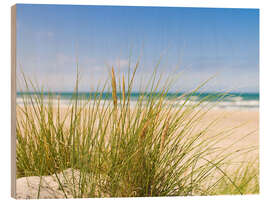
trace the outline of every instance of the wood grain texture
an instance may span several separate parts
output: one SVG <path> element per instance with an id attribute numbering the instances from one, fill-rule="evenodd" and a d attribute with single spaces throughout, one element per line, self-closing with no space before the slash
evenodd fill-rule
<path id="1" fill-rule="evenodd" d="M 15 198 L 16 194 L 16 5 L 11 6 L 11 197 Z"/>

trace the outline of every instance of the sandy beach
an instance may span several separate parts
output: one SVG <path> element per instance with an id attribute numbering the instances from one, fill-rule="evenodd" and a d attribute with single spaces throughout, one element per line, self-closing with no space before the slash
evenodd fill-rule
<path id="1" fill-rule="evenodd" d="M 245 110 L 213 110 L 208 113 L 208 115 L 201 121 L 201 125 L 203 126 L 205 125 L 215 118 L 219 118 L 219 120 L 212 131 L 212 133 L 215 133 L 224 130 L 234 128 L 232 131 L 233 136 L 232 134 L 231 140 L 235 141 L 241 137 L 250 134 L 249 136 L 248 136 L 239 143 L 236 145 L 248 146 L 252 145 L 257 146 L 259 145 L 259 112 L 257 111 L 251 110 L 253 111 Z"/>
<path id="2" fill-rule="evenodd" d="M 210 134 L 214 135 L 220 132 L 227 131 L 227 137 L 217 145 L 221 147 L 231 146 L 229 150 L 230 151 L 247 148 L 254 147 L 255 150 L 253 150 L 249 153 L 247 158 L 245 154 L 243 157 L 237 157 L 236 161 L 245 161 L 255 159 L 259 156 L 259 111 L 251 110 L 253 111 L 245 110 L 222 110 L 213 110 L 209 112 L 207 116 L 202 119 L 199 125 L 203 128 L 204 127 L 215 118 L 219 119 L 215 126 L 209 130 Z"/>

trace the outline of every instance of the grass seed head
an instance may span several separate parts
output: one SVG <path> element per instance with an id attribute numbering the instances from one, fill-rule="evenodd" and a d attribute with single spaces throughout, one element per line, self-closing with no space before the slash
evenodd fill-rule
<path id="1" fill-rule="evenodd" d="M 165 140 L 168 134 L 169 125 L 170 121 L 170 117 L 168 117 L 165 121 L 165 125 L 164 129 L 162 133 L 161 140 L 161 151 L 163 151 L 164 147 Z"/>
<path id="2" fill-rule="evenodd" d="M 111 84 L 112 82 L 111 86 L 112 84 L 112 93 L 114 108 L 117 108 L 117 94 L 116 85 L 116 81 L 115 77 L 114 68 L 112 67 Z"/>

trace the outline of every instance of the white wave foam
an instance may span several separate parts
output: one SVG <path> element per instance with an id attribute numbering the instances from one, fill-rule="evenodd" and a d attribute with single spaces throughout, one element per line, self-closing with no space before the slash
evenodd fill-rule
<path id="1" fill-rule="evenodd" d="M 250 101 L 237 99 L 234 101 L 225 101 L 215 102 L 205 101 L 200 104 L 203 106 L 210 105 L 208 106 L 214 105 L 215 107 L 213 108 L 218 109 L 258 109 L 259 107 L 259 101 L 257 100 L 248 100 Z M 198 104 L 199 101 L 190 100 L 186 101 L 182 99 L 183 100 L 167 100 L 166 99 L 165 104 L 169 105 L 173 105 L 174 107 L 178 107 L 183 105 L 190 106 Z M 59 101 L 59 105 L 64 106 L 69 106 L 73 102 L 69 99 L 61 99 L 58 101 L 57 99 L 50 100 L 50 101 L 53 105 L 57 106 Z M 20 97 L 19 96 L 16 100 L 17 105 L 22 105 L 24 104 L 24 100 Z M 86 104 L 87 100 L 79 100 L 77 105 L 81 105 Z M 130 103 L 131 107 L 132 107 L 136 106 L 137 102 L 136 100 L 131 100 Z M 111 104 L 113 100 L 102 100 L 101 103 L 106 102 L 107 104 Z M 88 100 L 88 105 L 94 105 L 94 100 L 90 100 L 89 102 Z M 49 99 L 43 99 L 44 103 L 47 104 L 49 103 Z M 27 104 L 31 104 L 31 100 L 26 100 Z M 142 104 L 146 104 L 146 101 L 143 101 Z"/>

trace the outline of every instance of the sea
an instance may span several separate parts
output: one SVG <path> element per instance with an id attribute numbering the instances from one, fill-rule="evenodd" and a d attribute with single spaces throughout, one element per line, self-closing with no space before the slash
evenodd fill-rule
<path id="1" fill-rule="evenodd" d="M 218 109 L 224 109 L 247 110 L 259 110 L 259 93 L 226 93 L 222 92 L 218 93 L 207 93 L 194 93 L 190 94 L 180 93 L 167 93 L 165 103 L 170 104 L 175 106 L 175 107 L 183 105 L 193 105 L 199 102 L 202 102 L 200 106 L 213 104 L 213 108 Z M 59 101 L 61 105 L 70 105 L 76 96 L 80 101 L 88 100 L 90 104 L 94 104 L 94 98 L 100 97 L 102 100 L 110 102 L 112 99 L 112 93 L 108 92 L 99 93 L 93 92 L 79 92 L 75 94 L 71 92 L 40 93 L 26 92 L 17 92 L 17 97 L 16 101 L 18 105 L 23 105 L 23 97 L 38 95 L 43 95 L 44 99 L 44 103 L 49 101 L 49 97 L 53 97 L 53 103 L 57 105 L 58 101 Z M 147 97 L 153 97 L 158 96 L 159 93 L 155 94 L 145 93 L 140 93 L 136 92 L 130 94 L 130 102 L 131 106 L 136 105 L 136 101 L 143 95 L 146 103 Z M 121 94 L 118 92 L 117 96 L 120 100 Z M 84 102 L 78 102 L 81 104 Z"/>

